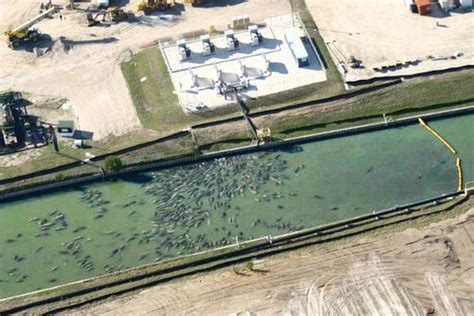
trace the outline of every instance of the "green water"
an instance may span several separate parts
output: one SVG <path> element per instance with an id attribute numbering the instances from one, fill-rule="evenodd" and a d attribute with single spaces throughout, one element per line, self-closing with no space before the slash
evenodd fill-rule
<path id="1" fill-rule="evenodd" d="M 454 191 L 457 187 L 457 174 L 454 156 L 434 137 L 419 125 L 405 127 L 302 145 L 279 151 L 240 156 L 184 167 L 136 175 L 117 181 L 94 184 L 0 205 L 0 298 L 48 287 L 134 266 L 173 257 L 268 234 L 274 235 L 350 217 Z M 447 138 L 462 157 L 465 180 L 474 180 L 474 115 L 469 115 L 428 123 Z"/>

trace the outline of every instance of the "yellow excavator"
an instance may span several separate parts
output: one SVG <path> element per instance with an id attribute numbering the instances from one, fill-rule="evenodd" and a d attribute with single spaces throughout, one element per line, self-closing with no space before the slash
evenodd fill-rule
<path id="1" fill-rule="evenodd" d="M 146 14 L 148 14 L 156 10 L 164 11 L 174 6 L 176 1 L 172 0 L 140 0 L 137 5 L 137 11 L 142 11 Z"/>
<path id="2" fill-rule="evenodd" d="M 35 24 L 41 20 L 55 13 L 60 9 L 56 6 L 52 6 L 37 16 L 25 23 L 11 30 L 7 30 L 5 33 L 9 47 L 15 49 L 19 47 L 22 43 L 29 42 L 36 43 L 40 38 L 40 32 L 35 28 L 30 28 Z"/>
<path id="3" fill-rule="evenodd" d="M 132 12 L 113 6 L 104 11 L 101 11 L 94 14 L 90 13 L 86 13 L 87 26 L 90 27 L 97 25 L 108 20 L 112 22 L 118 22 L 126 20 L 130 20 L 134 16 Z M 109 17 L 109 19 L 106 18 Z"/>
<path id="4" fill-rule="evenodd" d="M 206 3 L 206 0 L 184 0 L 184 3 L 187 4 L 191 4 L 193 6 L 198 6 L 202 5 Z"/>
<path id="5" fill-rule="evenodd" d="M 115 6 L 112 6 L 107 9 L 108 16 L 109 15 L 112 22 L 119 22 L 125 20 L 127 20 L 133 17 L 133 12 L 122 9 Z"/>

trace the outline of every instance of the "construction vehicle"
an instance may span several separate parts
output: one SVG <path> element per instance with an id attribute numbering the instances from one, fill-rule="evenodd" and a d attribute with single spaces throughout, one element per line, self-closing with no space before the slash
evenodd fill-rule
<path id="1" fill-rule="evenodd" d="M 35 28 L 30 28 L 35 24 L 41 20 L 57 12 L 59 8 L 56 6 L 51 6 L 51 7 L 37 16 L 25 23 L 14 29 L 6 31 L 5 33 L 9 47 L 14 49 L 19 47 L 22 43 L 29 42 L 36 43 L 40 38 L 40 32 Z"/>
<path id="2" fill-rule="evenodd" d="M 107 8 L 107 13 L 110 17 L 110 20 L 113 22 L 119 22 L 125 20 L 129 20 L 133 15 L 133 13 L 129 11 L 122 9 L 119 8 L 115 6 L 114 6 Z"/>
<path id="3" fill-rule="evenodd" d="M 184 0 L 184 3 L 187 4 L 191 4 L 193 6 L 199 6 L 204 4 L 208 1 L 206 0 Z"/>
<path id="4" fill-rule="evenodd" d="M 175 1 L 173 0 L 140 0 L 138 3 L 137 7 L 137 11 L 142 11 L 146 14 L 148 14 L 156 10 L 164 11 L 165 10 L 169 9 L 175 5 Z"/>
<path id="5" fill-rule="evenodd" d="M 94 26 L 102 22 L 107 22 L 108 19 L 111 22 L 118 22 L 129 19 L 133 16 L 133 13 L 116 7 L 110 7 L 105 11 L 100 11 L 94 14 L 92 13 L 87 13 L 86 16 L 87 26 L 90 27 Z"/>
<path id="6" fill-rule="evenodd" d="M 257 139 L 261 142 L 263 143 L 271 141 L 271 129 L 269 128 L 261 128 L 257 129 Z"/>
<path id="7" fill-rule="evenodd" d="M 106 20 L 106 18 L 107 12 L 99 12 L 94 15 L 91 13 L 87 13 L 86 15 L 87 27 L 91 27 L 96 25 L 100 23 L 101 22 L 105 22 Z M 102 18 L 100 21 L 99 18 L 102 17 Z"/>

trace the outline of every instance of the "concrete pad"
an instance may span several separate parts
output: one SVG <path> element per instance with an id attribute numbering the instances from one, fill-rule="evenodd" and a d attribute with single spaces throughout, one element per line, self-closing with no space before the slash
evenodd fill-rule
<path id="1" fill-rule="evenodd" d="M 227 105 L 235 102 L 231 96 L 225 97 L 217 93 L 213 86 L 220 81 L 230 84 L 239 84 L 239 82 L 248 82 L 249 88 L 243 92 L 244 98 L 256 98 L 319 82 L 326 80 L 326 73 L 321 61 L 304 30 L 300 29 L 304 44 L 309 55 L 310 66 L 299 68 L 284 38 L 285 31 L 293 27 L 290 15 L 273 18 L 266 20 L 266 26 L 259 28 L 265 40 L 262 45 L 254 47 L 250 46 L 250 37 L 247 31 L 234 32 L 240 43 L 239 50 L 228 52 L 225 47 L 225 35 L 220 35 L 211 38 L 216 47 L 216 54 L 208 56 L 201 55 L 202 48 L 200 40 L 188 41 L 188 47 L 192 50 L 191 58 L 180 62 L 176 44 L 163 45 L 162 50 L 182 107 L 185 112 L 197 112 L 210 111 L 218 107 Z M 301 26 L 300 22 L 296 21 L 296 26 Z"/>

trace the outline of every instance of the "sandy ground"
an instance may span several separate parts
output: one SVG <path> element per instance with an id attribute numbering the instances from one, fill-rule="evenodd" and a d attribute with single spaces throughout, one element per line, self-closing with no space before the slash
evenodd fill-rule
<path id="1" fill-rule="evenodd" d="M 474 65 L 474 12 L 464 13 L 453 13 L 446 17 L 441 17 L 440 10 L 434 6 L 433 16 L 421 16 L 410 12 L 405 5 L 403 0 L 366 0 L 362 1 L 346 0 L 306 0 L 307 5 L 320 32 L 332 53 L 349 71 L 346 76 L 346 80 L 366 79 L 375 76 L 398 75 L 404 75 L 465 65 Z M 421 61 L 417 66 L 401 67 L 392 71 L 383 72 L 375 72 L 372 67 L 380 67 L 384 65 L 393 65 L 399 62 L 413 61 L 417 59 Z M 351 55 L 362 61 L 365 69 L 352 69 L 348 64 Z M 462 57 L 454 59 L 448 57 L 462 53 Z M 427 58 L 430 54 L 437 60 Z"/>
<path id="2" fill-rule="evenodd" d="M 277 256 L 256 263 L 255 267 L 264 272 L 247 272 L 246 276 L 238 275 L 230 268 L 196 276 L 185 280 L 171 282 L 145 290 L 140 293 L 76 311 L 75 315 L 152 315 L 365 315 L 425 315 L 433 309 L 437 315 L 471 315 L 474 310 L 474 208 L 470 211 L 454 219 L 449 219 L 422 229 L 409 229 L 399 233 L 389 234 L 376 238 L 364 238 L 353 242 L 319 246 Z"/>
<path id="3" fill-rule="evenodd" d="M 93 132 L 96 140 L 105 138 L 109 134 L 120 135 L 141 128 L 138 118 L 119 66 L 120 61 L 129 56 L 131 51 L 137 51 L 141 45 L 162 37 L 176 37 L 180 34 L 201 29 L 207 29 L 211 24 L 219 28 L 225 27 L 235 15 L 248 14 L 253 21 L 260 21 L 268 17 L 285 14 L 289 11 L 289 3 L 284 0 L 251 0 L 247 1 L 227 1 L 234 4 L 203 8 L 193 8 L 186 5 L 173 26 L 166 26 L 159 24 L 139 23 L 122 23 L 108 27 L 98 27 L 88 28 L 83 25 L 84 12 L 62 12 L 66 20 L 61 21 L 58 17 L 41 21 L 36 25 L 42 33 L 50 35 L 52 42 L 45 47 L 46 54 L 37 58 L 33 52 L 23 51 L 11 51 L 6 44 L 0 44 L 0 90 L 12 89 L 37 94 L 69 99 L 76 115 L 79 119 L 81 129 Z M 18 1 L 14 0 L 2 0 L 0 4 L 0 30 L 4 30 L 20 24 L 37 14 L 41 0 Z M 61 0 L 58 4 L 63 4 L 68 1 Z"/>
<path id="4" fill-rule="evenodd" d="M 24 164 L 41 156 L 44 150 L 42 149 L 39 149 L 35 150 L 27 150 L 12 154 L 0 156 L 0 166 L 3 167 L 11 167 L 18 166 Z M 2 173 L 0 173 L 0 178 L 2 175 Z"/>

